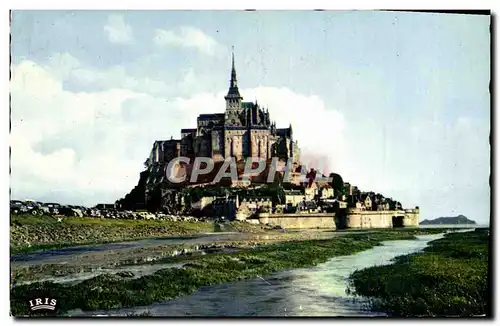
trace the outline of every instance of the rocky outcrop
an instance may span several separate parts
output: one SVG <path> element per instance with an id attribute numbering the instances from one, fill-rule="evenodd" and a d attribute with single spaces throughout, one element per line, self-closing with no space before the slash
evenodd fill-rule
<path id="1" fill-rule="evenodd" d="M 463 215 L 459 215 L 455 217 L 440 217 L 432 220 L 428 220 L 426 219 L 419 223 L 422 225 L 429 225 L 450 224 L 476 224 L 476 222 L 467 218 L 467 217 Z"/>

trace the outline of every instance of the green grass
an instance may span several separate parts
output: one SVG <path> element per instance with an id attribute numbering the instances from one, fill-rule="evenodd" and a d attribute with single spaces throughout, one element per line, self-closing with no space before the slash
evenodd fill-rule
<path id="1" fill-rule="evenodd" d="M 180 295 L 193 293 L 202 286 L 213 285 L 258 276 L 263 276 L 282 270 L 305 267 L 310 267 L 323 262 L 334 256 L 349 255 L 371 248 L 387 240 L 395 240 L 414 239 L 414 234 L 425 234 L 438 232 L 434 230 L 403 230 L 399 231 L 383 231 L 366 234 L 351 234 L 327 240 L 317 240 L 297 241 L 268 245 L 236 252 L 182 258 L 187 264 L 184 268 L 164 269 L 153 274 L 130 280 L 111 275 L 102 275 L 74 285 L 67 285 L 48 282 L 17 286 L 11 289 L 11 310 L 13 315 L 28 315 L 27 300 L 40 296 L 56 297 L 58 301 L 58 313 L 62 314 L 66 311 L 77 308 L 85 310 L 103 309 L 149 305 L 151 303 L 176 297 Z"/>
<path id="2" fill-rule="evenodd" d="M 199 228 L 199 224 L 204 224 L 199 222 L 183 221 L 148 220 L 137 220 L 101 218 L 83 217 L 84 218 L 76 217 L 63 217 L 61 222 L 58 222 L 57 219 L 51 216 L 33 216 L 29 214 L 22 214 L 20 215 L 11 215 L 11 224 L 18 223 L 28 225 L 59 225 L 63 224 L 74 225 L 88 225 L 115 226 L 119 227 L 150 226 L 158 226 L 167 225 L 175 223 L 186 227 L 195 229 Z"/>
<path id="3" fill-rule="evenodd" d="M 89 246 L 113 243 L 117 243 L 125 241 L 143 240 L 145 238 L 142 237 L 138 238 L 129 238 L 122 240 L 107 240 L 88 242 L 73 242 L 57 243 L 39 244 L 20 246 L 15 247 L 10 249 L 10 255 L 19 254 L 24 254 L 31 253 L 39 251 L 45 251 L 63 249 L 67 248 L 85 246 Z M 167 238 L 166 236 L 162 238 Z M 162 237 L 157 238 L 161 239 Z"/>
<path id="4" fill-rule="evenodd" d="M 394 316 L 470 316 L 488 314 L 489 310 L 488 261 L 489 234 L 484 230 L 477 230 L 472 232 L 447 234 L 443 239 L 435 240 L 421 253 L 397 257 L 393 265 L 373 267 L 357 271 L 351 275 L 350 281 L 355 293 L 360 295 L 373 297 L 373 307 Z"/>
<path id="5" fill-rule="evenodd" d="M 23 215 L 11 215 L 11 254 L 43 250 L 56 249 L 80 245 L 88 245 L 162 237 L 175 236 L 185 236 L 220 231 L 219 225 L 212 222 L 175 221 L 153 220 L 134 220 L 68 217 L 59 222 L 51 216 L 34 216 L 27 214 Z M 231 222 L 224 225 L 224 230 L 243 232 L 253 232 L 262 231 L 261 227 L 239 222 Z"/>
<path id="6" fill-rule="evenodd" d="M 31 225 L 45 225 L 58 224 L 57 219 L 51 216 L 34 216 L 30 214 L 12 214 L 11 213 L 10 218 L 11 225 L 14 223 L 18 223 L 24 225 L 24 224 Z"/>

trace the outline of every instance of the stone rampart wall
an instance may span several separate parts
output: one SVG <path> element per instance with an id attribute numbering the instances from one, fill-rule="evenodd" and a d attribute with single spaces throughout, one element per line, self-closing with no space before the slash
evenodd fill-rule
<path id="1" fill-rule="evenodd" d="M 359 209 L 348 209 L 346 215 L 336 217 L 334 213 L 293 214 L 278 214 L 260 213 L 258 219 L 260 224 L 267 224 L 273 226 L 280 226 L 286 229 L 305 228 L 326 228 L 333 229 L 338 227 L 353 228 L 390 228 L 399 226 L 406 227 L 414 227 L 419 225 L 419 209 L 391 211 L 367 211 Z"/>
<path id="2" fill-rule="evenodd" d="M 346 228 L 389 228 L 401 226 L 407 227 L 418 226 L 419 224 L 419 211 L 414 209 L 413 210 L 383 211 L 367 211 L 359 209 L 348 209 L 345 219 L 346 219 L 345 224 Z"/>
<path id="3" fill-rule="evenodd" d="M 303 214 L 275 214 L 261 213 L 259 216 L 259 222 L 262 224 L 267 224 L 273 226 L 280 226 L 286 229 L 313 228 L 323 228 L 334 229 L 336 228 L 335 221 L 335 214 L 331 213 Z"/>

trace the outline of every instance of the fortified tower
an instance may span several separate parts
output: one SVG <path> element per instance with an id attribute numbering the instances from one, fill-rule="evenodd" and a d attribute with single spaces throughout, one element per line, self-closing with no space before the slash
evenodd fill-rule
<path id="1" fill-rule="evenodd" d="M 229 88 L 228 93 L 225 97 L 226 102 L 225 119 L 225 125 L 230 126 L 241 126 L 240 116 L 240 112 L 242 108 L 242 101 L 243 97 L 240 95 L 237 83 L 237 78 L 234 59 L 234 51 L 232 54 L 232 64 L 230 84 Z"/>

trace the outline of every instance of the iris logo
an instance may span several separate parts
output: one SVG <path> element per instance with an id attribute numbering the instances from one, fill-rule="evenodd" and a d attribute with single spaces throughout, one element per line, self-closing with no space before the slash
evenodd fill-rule
<path id="1" fill-rule="evenodd" d="M 45 299 L 40 298 L 36 298 L 36 299 L 29 300 L 30 309 L 31 311 L 44 310 L 55 310 L 56 304 L 57 304 L 57 300 L 56 299 L 44 298 Z"/>

